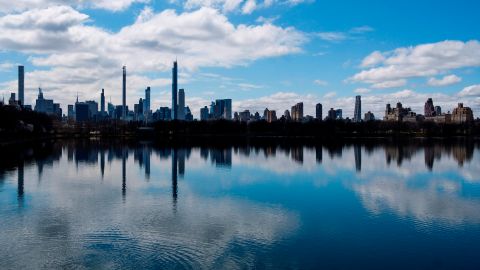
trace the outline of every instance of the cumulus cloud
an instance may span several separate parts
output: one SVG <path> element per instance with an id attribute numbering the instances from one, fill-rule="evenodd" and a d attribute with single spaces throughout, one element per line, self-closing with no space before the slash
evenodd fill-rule
<path id="1" fill-rule="evenodd" d="M 398 80 L 379 82 L 374 84 L 370 87 L 377 89 L 383 89 L 390 88 L 401 87 L 406 85 L 406 80 L 402 79 Z"/>
<path id="2" fill-rule="evenodd" d="M 405 79 L 419 77 L 431 77 L 442 73 L 461 68 L 480 66 L 480 41 L 474 40 L 465 42 L 459 41 L 446 41 L 420 45 L 412 47 L 398 48 L 389 52 L 380 52 L 376 51 L 365 58 L 362 62 L 361 67 L 368 68 L 352 76 L 349 81 L 376 84 L 387 82 L 398 81 Z"/>
<path id="3" fill-rule="evenodd" d="M 385 56 L 380 52 L 379 51 L 375 51 L 368 56 L 364 58 L 361 64 L 361 67 L 367 67 L 374 66 L 381 63 L 385 60 Z"/>
<path id="4" fill-rule="evenodd" d="M 480 85 L 474 85 L 466 87 L 461 91 L 460 90 L 459 96 L 462 97 L 475 97 L 479 98 L 480 96 Z"/>
<path id="5" fill-rule="evenodd" d="M 458 83 L 462 81 L 463 80 L 459 77 L 455 75 L 447 75 L 440 79 L 437 79 L 433 77 L 428 80 L 428 85 L 433 86 L 446 86 Z"/>
<path id="6" fill-rule="evenodd" d="M 156 14 L 149 8 L 144 9 L 133 24 L 124 27 L 117 32 L 110 32 L 100 28 L 88 25 L 89 16 L 67 6 L 56 6 L 43 9 L 36 9 L 17 14 L 0 17 L 0 50 L 14 51 L 31 55 L 29 59 L 33 65 L 42 67 L 42 70 L 26 73 L 26 88 L 31 90 L 41 85 L 45 87 L 45 95 L 64 104 L 71 103 L 74 96 L 67 96 L 63 93 L 82 93 L 88 98 L 95 98 L 99 89 L 104 88 L 113 95 L 114 102 L 119 102 L 120 92 L 114 89 L 121 89 L 121 66 L 127 64 L 129 96 L 136 97 L 132 93 L 141 93 L 146 86 L 169 85 L 163 80 L 154 80 L 142 74 L 149 72 L 169 72 L 172 60 L 178 58 L 183 70 L 195 70 L 201 67 L 228 67 L 247 64 L 258 59 L 296 53 L 300 52 L 302 44 L 306 41 L 305 35 L 293 28 L 282 28 L 269 23 L 257 25 L 235 25 L 224 15 L 212 8 L 203 8 L 190 12 L 178 13 L 170 9 Z M 9 82 L 3 92 L 14 87 L 15 82 Z M 32 103 L 34 98 L 30 95 L 26 102 Z"/>
<path id="7" fill-rule="evenodd" d="M 44 8 L 54 6 L 63 5 L 67 5 L 72 6 L 76 8 L 87 8 L 102 9 L 116 12 L 117 11 L 121 11 L 126 9 L 134 3 L 149 3 L 151 0 L 22 0 L 20 1 L 0 1 L 0 13 L 4 13 L 19 12 L 31 9 Z"/>

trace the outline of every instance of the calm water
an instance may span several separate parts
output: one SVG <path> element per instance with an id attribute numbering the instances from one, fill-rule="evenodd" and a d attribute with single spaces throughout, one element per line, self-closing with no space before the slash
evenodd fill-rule
<path id="1" fill-rule="evenodd" d="M 121 269 L 417 269 L 480 269 L 480 148 L 479 144 L 460 142 L 451 144 L 415 142 L 396 144 L 358 144 L 286 147 L 282 145 L 223 147 L 164 147 L 146 143 L 127 144 L 95 141 L 53 142 L 13 151 L 2 150 L 0 176 L 0 269 L 74 268 Z"/>

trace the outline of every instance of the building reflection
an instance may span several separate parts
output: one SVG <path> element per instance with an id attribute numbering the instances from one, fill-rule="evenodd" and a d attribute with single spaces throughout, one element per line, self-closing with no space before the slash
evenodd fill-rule
<path id="1" fill-rule="evenodd" d="M 122 196 L 125 201 L 126 195 L 126 188 L 127 190 L 126 181 L 127 181 L 126 176 L 126 162 L 128 153 L 127 149 L 123 148 L 122 151 Z"/>
<path id="2" fill-rule="evenodd" d="M 217 147 L 215 148 L 201 148 L 200 151 L 200 155 L 204 160 L 208 160 L 209 157 L 210 159 L 211 163 L 215 165 L 216 167 L 220 167 L 231 168 L 232 166 L 232 147 L 228 147 L 222 148 Z"/>
<path id="3" fill-rule="evenodd" d="M 321 164 L 323 159 L 323 150 L 322 146 L 317 146 L 316 148 L 315 146 L 316 156 L 316 162 L 319 164 Z"/>
<path id="4" fill-rule="evenodd" d="M 357 172 L 361 172 L 362 162 L 362 155 L 361 151 L 362 151 L 361 145 L 357 144 L 355 144 L 354 147 L 355 165 L 356 170 Z"/>
<path id="5" fill-rule="evenodd" d="M 304 159 L 303 146 L 295 146 L 297 147 L 292 147 L 291 152 L 291 156 L 292 160 L 297 162 L 301 164 L 303 164 Z"/>
<path id="6" fill-rule="evenodd" d="M 177 149 L 173 149 L 172 152 L 172 164 L 171 168 L 172 170 L 171 174 L 172 180 L 172 195 L 174 206 L 175 207 L 177 202 L 178 192 L 178 182 L 177 184 L 178 170 L 177 171 L 178 162 Z"/>
<path id="7" fill-rule="evenodd" d="M 17 194 L 18 202 L 20 207 L 23 207 L 24 199 L 24 163 L 22 162 L 18 165 L 17 174 Z"/>
<path id="8" fill-rule="evenodd" d="M 401 168 L 404 162 L 412 159 L 417 155 L 423 155 L 425 169 L 434 170 L 435 164 L 443 158 L 451 159 L 462 167 L 473 160 L 475 150 L 479 145 L 469 141 L 462 141 L 453 143 L 416 141 L 407 143 L 362 143 L 346 144 L 336 143 L 304 145 L 292 144 L 265 144 L 222 146 L 190 146 L 174 147 L 167 145 L 158 146 L 152 143 L 126 143 L 122 141 L 78 140 L 79 141 L 48 142 L 22 149 L 6 148 L 0 155 L 0 182 L 4 176 L 6 171 L 16 168 L 18 185 L 17 189 L 19 201 L 24 199 L 24 174 L 25 166 L 37 166 L 39 180 L 47 167 L 52 167 L 65 153 L 67 162 L 75 163 L 77 168 L 81 166 L 98 166 L 99 176 L 103 179 L 106 174 L 106 162 L 110 164 L 115 161 L 121 161 L 122 195 L 125 200 L 127 189 L 127 164 L 129 153 L 133 154 L 134 162 L 144 173 L 144 178 L 148 181 L 151 176 L 151 158 L 157 156 L 161 162 L 167 160 L 171 160 L 171 191 L 174 204 L 178 198 L 178 181 L 186 177 L 188 170 L 187 165 L 192 153 L 216 167 L 230 169 L 233 164 L 233 156 L 246 157 L 250 160 L 254 160 L 259 157 L 273 160 L 280 156 L 286 157 L 295 163 L 303 165 L 320 164 L 324 163 L 323 154 L 323 148 L 327 151 L 329 160 L 342 159 L 343 152 L 353 151 L 356 172 L 362 172 L 362 155 L 364 150 L 367 155 L 367 164 L 372 163 L 369 159 L 374 152 L 384 153 L 384 159 L 387 165 L 394 164 Z M 287 164 L 277 164 L 282 166 Z"/>

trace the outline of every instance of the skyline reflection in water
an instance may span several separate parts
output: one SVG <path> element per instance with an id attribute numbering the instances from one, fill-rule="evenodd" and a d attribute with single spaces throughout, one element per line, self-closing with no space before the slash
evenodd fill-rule
<path id="1" fill-rule="evenodd" d="M 0 172 L 0 217 L 2 221 L 0 236 L 0 268 L 133 268 L 290 268 L 313 269 L 321 267 L 345 269 L 361 266 L 376 269 L 437 268 L 475 269 L 474 256 L 480 249 L 480 167 L 479 144 L 469 141 L 451 143 L 416 141 L 405 143 L 361 143 L 314 145 L 277 144 L 221 146 L 162 146 L 149 142 L 133 143 L 81 140 L 77 141 L 51 142 L 3 151 Z M 345 251 L 352 260 L 344 260 Z"/>

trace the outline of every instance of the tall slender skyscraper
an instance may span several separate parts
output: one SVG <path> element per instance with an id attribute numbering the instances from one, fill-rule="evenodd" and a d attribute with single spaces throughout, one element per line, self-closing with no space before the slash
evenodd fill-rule
<path id="1" fill-rule="evenodd" d="M 185 94 L 184 89 L 179 89 L 178 96 L 178 119 L 181 120 L 185 120 Z"/>
<path id="2" fill-rule="evenodd" d="M 21 105 L 23 106 L 25 105 L 24 100 L 24 66 L 18 66 L 18 99 Z"/>
<path id="3" fill-rule="evenodd" d="M 101 113 L 103 114 L 105 111 L 105 100 L 104 89 L 102 89 L 101 96 Z"/>
<path id="4" fill-rule="evenodd" d="M 357 96 L 356 96 L 354 112 L 354 122 L 361 122 L 361 96 L 359 95 Z"/>
<path id="5" fill-rule="evenodd" d="M 145 90 L 144 108 L 144 113 L 148 114 L 150 110 L 150 98 L 151 88 L 149 87 L 148 86 Z"/>
<path id="6" fill-rule="evenodd" d="M 178 110 L 177 95 L 178 89 L 177 78 L 177 74 L 178 70 L 177 61 L 175 61 L 172 70 L 172 118 L 173 120 L 177 120 L 178 118 Z"/>
<path id="7" fill-rule="evenodd" d="M 125 120 L 126 120 L 126 113 L 127 115 L 126 108 L 126 66 L 123 66 L 123 87 L 122 92 L 123 96 L 122 103 L 122 119 Z"/>

